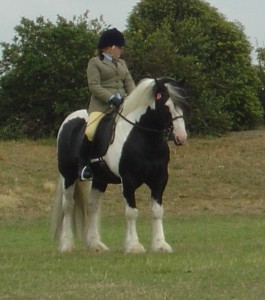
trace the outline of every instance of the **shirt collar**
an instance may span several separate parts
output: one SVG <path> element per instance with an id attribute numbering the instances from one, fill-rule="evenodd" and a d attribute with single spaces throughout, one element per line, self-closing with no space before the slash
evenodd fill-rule
<path id="1" fill-rule="evenodd" d="M 103 53 L 104 57 L 108 60 L 111 61 L 114 59 L 108 54 L 104 52 Z"/>

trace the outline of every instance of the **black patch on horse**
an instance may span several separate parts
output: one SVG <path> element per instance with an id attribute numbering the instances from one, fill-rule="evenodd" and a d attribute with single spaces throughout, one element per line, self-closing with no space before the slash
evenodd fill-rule
<path id="1" fill-rule="evenodd" d="M 57 145 L 58 155 L 58 169 L 65 179 L 65 188 L 66 188 L 72 185 L 78 176 L 77 170 L 79 153 L 85 130 L 86 126 L 86 121 L 82 118 L 75 118 L 70 120 L 64 124 L 58 137 Z"/>
<path id="2" fill-rule="evenodd" d="M 104 192 L 106 188 L 108 183 L 114 184 L 118 184 L 121 183 L 121 179 L 114 174 L 112 173 L 107 164 L 103 159 L 99 159 L 98 161 L 92 163 L 91 166 L 93 173 L 93 187 L 95 187 L 99 190 L 103 192 Z M 105 188 L 103 189 L 98 187 L 98 186 L 102 186 L 100 185 L 104 184 Z"/>

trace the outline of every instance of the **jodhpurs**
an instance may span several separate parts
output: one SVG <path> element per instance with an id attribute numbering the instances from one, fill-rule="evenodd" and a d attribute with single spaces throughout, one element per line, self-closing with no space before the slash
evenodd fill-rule
<path id="1" fill-rule="evenodd" d="M 93 112 L 89 114 L 87 125 L 85 132 L 85 134 L 90 142 L 91 141 L 92 141 L 98 125 L 100 120 L 104 117 L 105 114 L 102 112 Z"/>

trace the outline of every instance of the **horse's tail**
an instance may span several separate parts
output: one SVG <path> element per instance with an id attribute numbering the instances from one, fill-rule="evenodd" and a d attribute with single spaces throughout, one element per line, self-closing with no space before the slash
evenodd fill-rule
<path id="1" fill-rule="evenodd" d="M 56 191 L 54 195 L 52 211 L 51 218 L 51 231 L 52 237 L 56 240 L 58 240 L 60 236 L 62 227 L 63 215 L 62 205 L 63 193 L 63 186 L 62 179 L 61 177 L 58 179 Z"/>
<path id="2" fill-rule="evenodd" d="M 73 228 L 76 234 L 81 240 L 85 240 L 85 234 L 87 227 L 87 202 L 88 204 L 87 198 L 89 194 L 90 186 L 90 182 L 85 182 L 79 183 L 79 182 L 75 184 L 74 198 L 73 221 L 72 219 Z M 62 206 L 63 202 L 63 178 L 61 175 L 58 181 L 56 192 L 54 196 L 54 201 L 52 210 L 51 221 L 51 232 L 52 236 L 55 240 L 59 240 L 62 230 L 63 216 L 63 210 Z"/>

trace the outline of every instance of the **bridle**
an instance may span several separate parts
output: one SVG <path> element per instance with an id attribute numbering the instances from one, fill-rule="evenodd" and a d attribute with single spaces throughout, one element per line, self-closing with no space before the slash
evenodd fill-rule
<path id="1" fill-rule="evenodd" d="M 141 130 L 146 131 L 162 134 L 171 134 L 171 133 L 173 130 L 172 122 L 178 119 L 183 119 L 184 117 L 183 115 L 177 116 L 171 119 L 169 122 L 170 123 L 168 127 L 166 127 L 166 129 L 161 130 L 149 128 L 148 127 L 144 127 L 135 122 L 130 121 L 130 120 L 123 115 L 122 114 L 120 111 L 117 111 L 117 114 L 124 120 L 128 123 L 137 128 Z"/>

